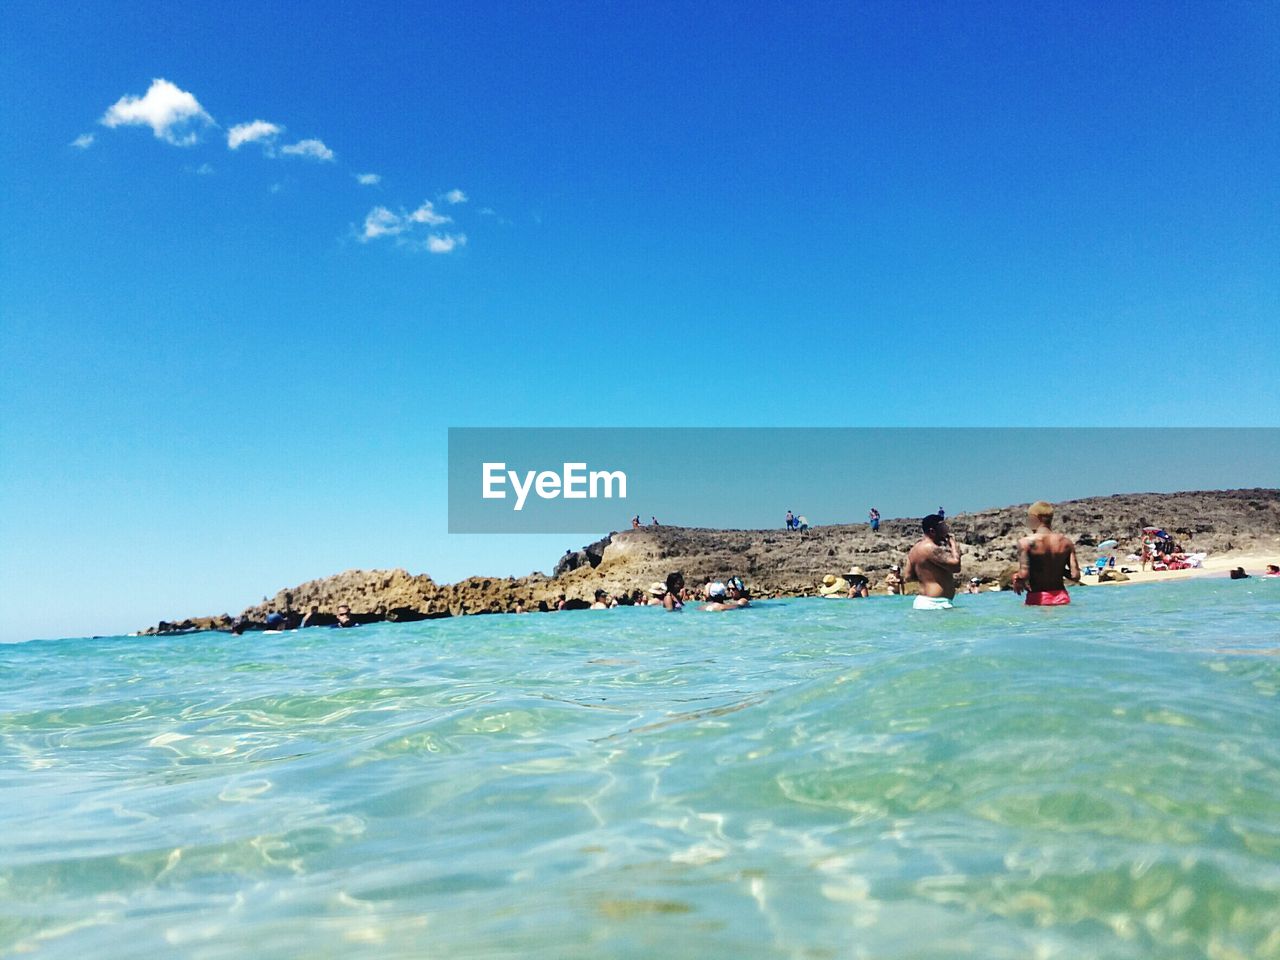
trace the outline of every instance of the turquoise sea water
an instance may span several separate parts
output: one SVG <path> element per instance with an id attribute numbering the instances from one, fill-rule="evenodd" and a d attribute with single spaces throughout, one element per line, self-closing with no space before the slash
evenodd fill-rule
<path id="1" fill-rule="evenodd" d="M 475 618 L 274 635 L 41 641 L 0 648 L 0 952 L 52 957 L 559 957 L 1192 958 L 1280 957 L 1280 582 L 1259 579 L 1078 590 L 1069 609 L 1024 609 L 1008 594 L 962 598 L 958 611 L 914 614 L 902 599 L 769 602 L 747 612 L 666 614 L 652 609 Z"/>

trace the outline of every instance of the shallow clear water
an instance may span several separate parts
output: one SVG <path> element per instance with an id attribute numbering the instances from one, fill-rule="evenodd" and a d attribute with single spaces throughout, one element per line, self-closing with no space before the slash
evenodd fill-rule
<path id="1" fill-rule="evenodd" d="M 1253 580 L 1078 590 L 1069 609 L 1024 609 L 1008 594 L 963 598 L 956 612 L 912 613 L 901 599 L 775 602 L 732 614 L 636 610 L 475 618 L 237 638 L 225 635 L 34 642 L 0 648 L 0 951 L 82 959 L 164 954 L 198 957 L 877 957 L 1280 957 L 1280 582 Z"/>

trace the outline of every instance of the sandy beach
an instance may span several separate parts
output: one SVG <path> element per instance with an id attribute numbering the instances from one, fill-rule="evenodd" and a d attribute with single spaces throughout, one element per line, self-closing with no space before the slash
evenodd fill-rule
<path id="1" fill-rule="evenodd" d="M 1231 551 L 1209 556 L 1204 560 L 1202 568 L 1171 571 L 1140 570 L 1138 563 L 1117 561 L 1117 568 L 1122 566 L 1138 572 L 1128 574 L 1128 581 L 1104 581 L 1100 583 L 1095 576 L 1086 574 L 1082 582 L 1082 586 L 1121 586 L 1139 583 L 1178 581 L 1212 578 L 1225 578 L 1231 570 L 1242 566 L 1251 577 L 1261 577 L 1270 563 L 1280 563 L 1280 544 L 1277 549 L 1271 552 L 1249 551 Z"/>

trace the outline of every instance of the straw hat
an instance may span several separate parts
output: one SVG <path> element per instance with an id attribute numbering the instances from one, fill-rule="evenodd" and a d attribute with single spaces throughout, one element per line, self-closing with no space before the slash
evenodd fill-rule
<path id="1" fill-rule="evenodd" d="M 648 590 L 649 593 L 654 596 L 662 596 L 666 594 L 667 589 L 664 583 L 660 581 L 655 581 L 650 586 Z"/>
<path id="2" fill-rule="evenodd" d="M 859 566 L 855 565 L 850 568 L 847 575 L 850 576 L 865 576 L 863 569 Z"/>
<path id="3" fill-rule="evenodd" d="M 823 584 L 829 586 L 835 583 L 837 578 L 833 575 L 829 574 L 823 577 L 822 580 Z"/>

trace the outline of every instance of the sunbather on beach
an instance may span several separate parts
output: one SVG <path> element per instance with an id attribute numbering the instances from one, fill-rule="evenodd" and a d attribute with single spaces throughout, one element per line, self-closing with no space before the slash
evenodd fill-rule
<path id="1" fill-rule="evenodd" d="M 961 556 L 959 546 L 952 536 L 944 519 L 936 513 L 923 518 L 921 525 L 924 536 L 909 551 L 903 576 L 906 581 L 917 580 L 921 586 L 920 594 L 913 600 L 913 608 L 919 610 L 950 609 L 956 592 L 955 575 L 961 568 Z"/>
<path id="2" fill-rule="evenodd" d="M 1027 590 L 1025 604 L 1030 605 L 1063 605 L 1071 602 L 1064 583 L 1065 574 L 1077 581 L 1081 578 L 1074 542 L 1068 537 L 1052 530 L 1053 506 L 1044 501 L 1037 501 L 1028 509 L 1028 520 L 1033 534 L 1019 540 L 1019 569 L 1013 580 L 1014 590 L 1020 595 Z"/>

